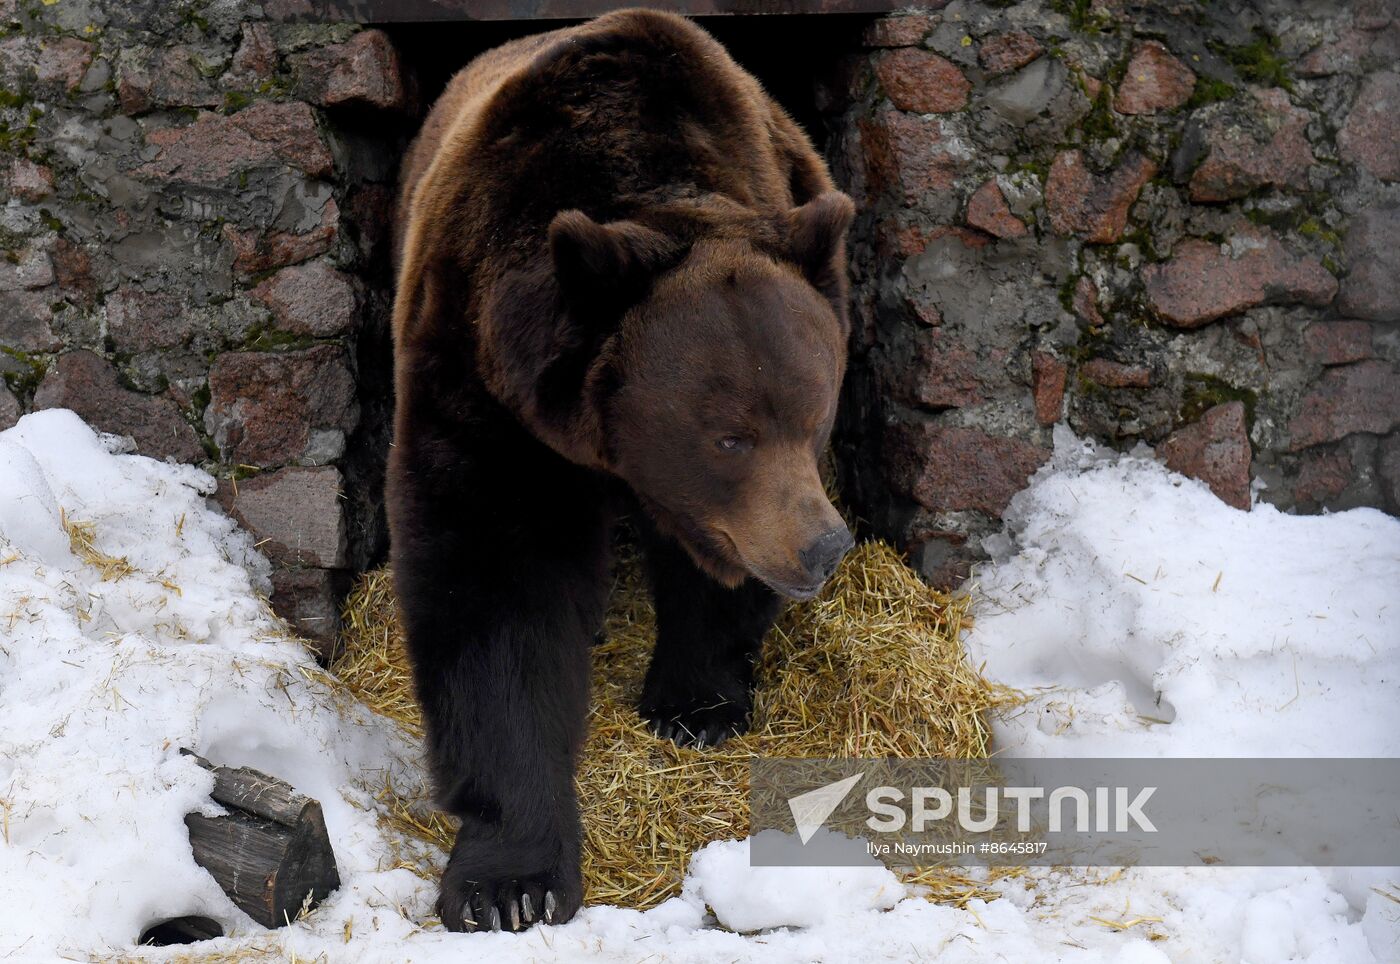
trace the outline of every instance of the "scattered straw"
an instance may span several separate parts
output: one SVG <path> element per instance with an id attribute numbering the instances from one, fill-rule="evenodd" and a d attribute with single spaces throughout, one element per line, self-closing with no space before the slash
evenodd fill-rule
<path id="1" fill-rule="evenodd" d="M 1102 925 L 1116 931 L 1126 931 L 1143 924 L 1162 923 L 1164 918 L 1153 916 L 1142 916 L 1120 921 L 1094 916 L 1088 916 L 1089 920 Z"/>
<path id="2" fill-rule="evenodd" d="M 1400 892 L 1393 893 L 1376 887 L 1369 888 L 1382 897 L 1398 904 L 1400 904 Z"/>
<path id="3" fill-rule="evenodd" d="M 113 557 L 102 552 L 95 546 L 96 528 L 94 523 L 86 521 L 76 521 L 69 518 L 60 507 L 60 523 L 68 535 L 72 553 L 85 563 L 98 569 L 104 581 L 118 580 L 136 571 L 125 557 Z"/>
<path id="4" fill-rule="evenodd" d="M 766 642 L 759 673 L 753 732 L 700 752 L 653 737 L 634 708 L 654 640 L 654 617 L 635 557 L 624 551 L 605 629 L 606 642 L 594 648 L 590 725 L 578 782 L 585 827 L 584 871 L 588 902 L 644 908 L 677 894 L 691 853 L 710 841 L 748 835 L 747 765 L 754 756 L 984 758 L 989 752 L 988 710 L 1016 699 L 1014 692 L 988 683 L 967 661 L 959 637 L 967 622 L 966 601 L 931 591 L 889 546 L 871 541 L 854 549 L 818 600 L 788 607 Z M 384 568 L 364 575 L 347 601 L 341 654 L 332 668 L 345 687 L 377 711 L 420 733 L 421 723 L 396 618 L 391 576 Z M 411 836 L 449 850 L 456 827 L 450 820 L 388 786 L 383 792 L 393 826 Z M 981 880 L 954 870 L 933 869 L 909 876 L 930 899 L 960 903 L 993 895 Z M 426 876 L 440 868 L 416 866 Z"/>

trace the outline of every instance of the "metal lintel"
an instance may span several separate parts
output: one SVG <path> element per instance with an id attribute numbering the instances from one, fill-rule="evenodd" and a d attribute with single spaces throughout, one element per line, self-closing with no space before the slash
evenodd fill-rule
<path id="1" fill-rule="evenodd" d="M 265 5 L 266 12 L 273 20 L 328 22 L 389 23 L 464 21 L 560 20 L 591 18 L 612 10 L 638 5 L 692 16 L 854 14 L 874 14 L 902 10 L 944 6 L 937 0 L 753 0 L 654 0 L 636 5 L 606 0 L 276 0 Z"/>

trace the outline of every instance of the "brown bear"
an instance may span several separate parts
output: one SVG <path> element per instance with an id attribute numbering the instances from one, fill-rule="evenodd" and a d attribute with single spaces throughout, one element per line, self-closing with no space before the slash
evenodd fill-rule
<path id="1" fill-rule="evenodd" d="M 805 135 L 705 31 L 681 17 L 633 9 L 507 44 L 474 60 L 451 80 L 405 160 L 395 244 L 399 273 L 395 310 L 396 422 L 388 479 L 393 568 L 439 801 L 463 821 L 440 887 L 439 913 L 450 930 L 511 929 L 570 919 L 582 902 L 579 817 L 572 776 L 586 726 L 589 645 L 600 629 L 610 580 L 610 525 L 626 513 L 640 530 L 659 632 L 638 709 L 660 735 L 700 748 L 747 727 L 755 656 L 784 596 L 807 599 L 830 575 L 853 539 L 823 491 L 817 464 L 831 430 L 845 365 L 847 329 L 844 236 L 854 213 Z"/>

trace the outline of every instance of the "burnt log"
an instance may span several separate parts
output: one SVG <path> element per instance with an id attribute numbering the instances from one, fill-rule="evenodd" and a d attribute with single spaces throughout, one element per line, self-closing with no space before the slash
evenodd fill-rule
<path id="1" fill-rule="evenodd" d="M 338 871 L 319 802 L 299 792 L 281 780 L 252 769 L 215 766 L 189 750 L 181 750 L 214 774 L 215 786 L 210 796 L 228 812 L 214 818 L 191 812 L 185 818 L 196 863 L 205 868 L 239 908 L 265 927 L 280 927 L 296 919 L 304 907 L 314 907 L 340 885 Z"/>

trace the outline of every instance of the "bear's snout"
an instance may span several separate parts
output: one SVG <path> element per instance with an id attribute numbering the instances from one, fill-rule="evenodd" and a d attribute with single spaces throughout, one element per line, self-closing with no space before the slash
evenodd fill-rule
<path id="1" fill-rule="evenodd" d="M 854 540 L 848 528 L 843 523 L 821 535 L 798 553 L 799 559 L 809 577 L 811 585 L 818 587 L 826 582 L 834 572 L 842 558 L 854 546 Z"/>
<path id="2" fill-rule="evenodd" d="M 820 591 L 855 542 L 850 531 L 825 493 L 815 459 L 807 447 L 774 447 L 757 455 L 755 470 L 745 483 L 747 497 L 726 515 L 712 520 L 711 525 L 726 537 L 746 572 L 782 595 L 799 600 L 811 599 Z"/>

